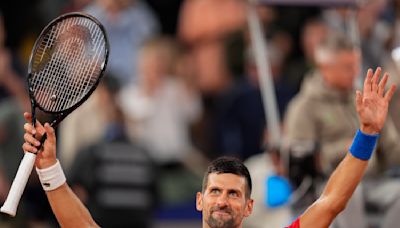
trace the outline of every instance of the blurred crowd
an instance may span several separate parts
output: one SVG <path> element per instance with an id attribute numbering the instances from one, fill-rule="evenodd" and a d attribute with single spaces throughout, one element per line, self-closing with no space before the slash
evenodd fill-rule
<path id="1" fill-rule="evenodd" d="M 278 111 L 284 140 L 280 149 L 269 147 L 266 117 L 255 53 L 247 20 L 249 2 L 242 0 L 87 0 L 28 1 L 16 0 L 0 2 L 0 201 L 4 201 L 23 154 L 21 148 L 23 141 L 23 111 L 31 111 L 25 80 L 30 52 L 36 37 L 48 22 L 62 13 L 81 11 L 91 14 L 105 26 L 110 44 L 110 56 L 104 79 L 89 100 L 67 117 L 57 129 L 59 149 L 59 159 L 67 173 L 67 180 L 79 197 L 89 208 L 96 221 L 104 227 L 153 227 L 156 221 L 199 219 L 200 214 L 195 211 L 195 192 L 201 190 L 201 178 L 208 161 L 223 155 L 235 156 L 247 162 L 254 181 L 254 197 L 256 202 L 253 216 L 248 219 L 244 227 L 282 227 L 316 199 L 327 178 L 345 154 L 358 125 L 353 97 L 367 69 L 381 66 L 390 73 L 390 81 L 400 84 L 400 51 L 395 49 L 400 45 L 400 0 L 371 0 L 359 1 L 359 6 L 347 8 L 329 8 L 294 6 L 257 5 L 256 9 L 262 23 L 268 52 L 267 59 L 274 85 Z M 373 161 L 365 179 L 344 213 L 333 225 L 338 228 L 367 227 L 395 227 L 392 223 L 400 204 L 400 100 L 397 92 L 391 104 L 391 115 L 379 141 Z M 55 221 L 37 178 L 33 172 L 24 195 L 16 218 L 0 217 L 0 227 L 55 227 Z M 293 200 L 278 207 L 269 207 L 265 201 L 265 179 L 274 173 L 289 178 L 294 190 Z M 288 154 L 289 161 L 284 160 L 282 154 Z"/>

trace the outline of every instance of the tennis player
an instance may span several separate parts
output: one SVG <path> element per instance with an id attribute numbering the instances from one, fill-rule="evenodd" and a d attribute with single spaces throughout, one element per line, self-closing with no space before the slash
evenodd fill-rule
<path id="1" fill-rule="evenodd" d="M 330 177 L 322 195 L 298 218 L 288 228 L 317 228 L 328 227 L 339 213 L 343 210 L 363 175 L 373 151 L 380 132 L 384 125 L 388 110 L 388 106 L 396 88 L 393 84 L 385 94 L 384 90 L 389 76 L 385 73 L 380 81 L 381 68 L 377 68 L 375 72 L 368 70 L 364 83 L 362 92 L 356 91 L 356 106 L 359 119 L 360 127 L 353 140 L 348 153 Z M 197 192 L 196 210 L 202 211 L 203 219 L 203 228 L 241 228 L 243 219 L 251 215 L 253 204 L 251 197 L 252 182 L 248 171 L 241 161 L 231 158 L 220 158 L 211 163 L 204 177 L 202 192 Z M 25 152 L 37 153 L 35 146 L 39 146 L 40 142 L 32 136 L 47 134 L 47 139 L 44 144 L 43 149 L 36 158 L 36 170 L 54 213 L 61 227 L 98 227 L 86 208 L 68 186 L 62 169 L 56 157 L 56 139 L 54 131 L 47 122 L 43 127 L 39 122 L 35 129 L 30 124 L 31 116 L 28 112 L 23 114 L 27 122 L 24 126 L 25 131 L 23 148 Z"/>

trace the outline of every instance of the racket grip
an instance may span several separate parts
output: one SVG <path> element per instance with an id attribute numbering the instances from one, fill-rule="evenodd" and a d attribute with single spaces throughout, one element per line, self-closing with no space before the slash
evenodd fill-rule
<path id="1" fill-rule="evenodd" d="M 0 210 L 0 211 L 9 215 L 13 217 L 16 215 L 17 208 L 21 197 L 25 188 L 26 184 L 31 173 L 36 159 L 36 154 L 26 152 L 19 166 L 17 173 L 9 191 L 7 198 Z"/>

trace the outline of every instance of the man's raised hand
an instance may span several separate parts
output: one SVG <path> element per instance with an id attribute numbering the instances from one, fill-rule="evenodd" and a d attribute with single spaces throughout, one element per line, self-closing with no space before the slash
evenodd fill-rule
<path id="1" fill-rule="evenodd" d="M 385 94 L 385 86 L 388 80 L 388 75 L 386 72 L 380 81 L 381 69 L 379 66 L 374 73 L 372 69 L 368 69 L 367 75 L 364 82 L 363 88 L 363 92 L 357 91 L 356 94 L 356 108 L 358 113 L 360 124 L 360 129 L 363 133 L 370 134 L 376 134 L 380 132 L 384 125 L 388 111 L 389 103 L 396 89 L 396 85 L 391 85 L 388 91 Z"/>

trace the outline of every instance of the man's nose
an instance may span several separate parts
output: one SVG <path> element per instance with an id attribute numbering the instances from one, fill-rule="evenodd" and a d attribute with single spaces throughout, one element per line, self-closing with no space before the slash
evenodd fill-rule
<path id="1" fill-rule="evenodd" d="M 218 197 L 217 202 L 217 204 L 219 208 L 222 208 L 227 206 L 228 204 L 228 199 L 226 195 L 227 194 L 222 194 Z"/>

